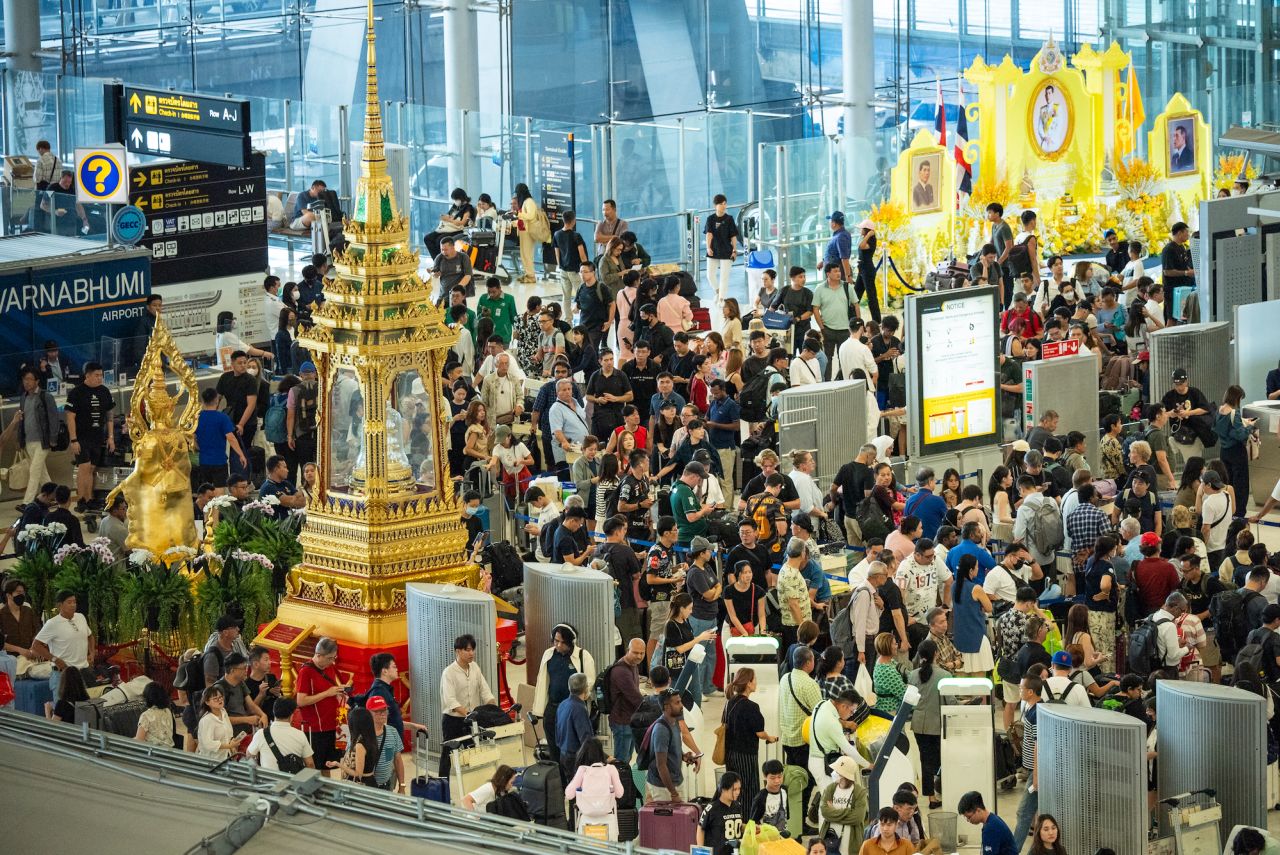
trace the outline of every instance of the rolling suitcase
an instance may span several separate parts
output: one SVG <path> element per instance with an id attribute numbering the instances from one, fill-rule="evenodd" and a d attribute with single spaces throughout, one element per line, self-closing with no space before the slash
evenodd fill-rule
<path id="1" fill-rule="evenodd" d="M 427 800 L 450 804 L 450 787 L 448 778 L 433 777 L 426 771 L 430 768 L 427 747 L 428 734 L 420 731 L 415 734 L 415 750 L 414 763 L 419 775 L 410 781 L 410 792 L 412 796 Z"/>
<path id="2" fill-rule="evenodd" d="M 618 842 L 627 842 L 635 839 L 638 835 L 638 809 L 629 809 L 619 808 L 616 812 L 616 818 L 618 833 Z"/>
<path id="3" fill-rule="evenodd" d="M 559 765 L 552 760 L 540 760 L 525 769 L 520 781 L 519 790 L 535 822 L 542 825 L 559 828 L 566 828 L 564 804 L 564 786 Z"/>
<path id="4" fill-rule="evenodd" d="M 90 728 L 121 736 L 132 738 L 137 734 L 139 717 L 146 708 L 146 703 L 140 699 L 106 706 L 104 698 L 100 697 L 85 701 L 75 703 L 75 724 L 79 725 L 87 722 Z"/>
<path id="5" fill-rule="evenodd" d="M 639 840 L 641 848 L 664 849 L 687 853 L 696 843 L 696 832 L 700 811 L 695 804 L 679 802 L 659 802 L 646 804 L 639 812 Z"/>

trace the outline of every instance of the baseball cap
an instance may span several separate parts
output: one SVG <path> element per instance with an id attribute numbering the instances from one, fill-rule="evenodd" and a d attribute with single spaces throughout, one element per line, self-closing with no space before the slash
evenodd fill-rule
<path id="1" fill-rule="evenodd" d="M 1146 532 L 1141 535 L 1140 544 L 1143 547 L 1152 547 L 1159 546 L 1161 542 L 1161 538 L 1154 532 Z"/>
<path id="2" fill-rule="evenodd" d="M 1104 239 L 1108 239 L 1116 235 L 1116 231 L 1113 229 L 1107 229 L 1104 233 Z"/>
<path id="3" fill-rule="evenodd" d="M 706 478 L 707 474 L 705 466 L 697 461 L 690 461 L 684 468 L 684 474 L 692 474 L 702 478 Z"/>
<path id="4" fill-rule="evenodd" d="M 814 526 L 812 519 L 809 514 L 802 511 L 797 511 L 792 514 L 791 520 L 792 524 L 797 525 L 809 532 L 813 534 Z"/>
<path id="5" fill-rule="evenodd" d="M 700 536 L 695 536 L 692 540 L 690 546 L 690 554 L 692 555 L 712 550 L 712 543 L 704 537 Z"/>
<path id="6" fill-rule="evenodd" d="M 388 706 L 386 699 L 380 696 L 375 695 L 367 699 L 365 703 L 366 708 L 369 712 L 388 711 Z"/>
<path id="7" fill-rule="evenodd" d="M 1221 489 L 1223 486 L 1222 478 L 1217 471 L 1207 469 L 1202 474 L 1200 479 L 1202 483 L 1214 489 Z"/>
<path id="8" fill-rule="evenodd" d="M 1172 380 L 1175 382 L 1182 382 L 1188 380 L 1189 375 L 1185 368 L 1175 368 L 1172 373 Z"/>
<path id="9" fill-rule="evenodd" d="M 1059 668 L 1072 668 L 1072 659 L 1071 654 L 1064 650 L 1060 650 L 1053 655 L 1052 660 L 1053 666 Z"/>
<path id="10" fill-rule="evenodd" d="M 302 363 L 299 369 L 299 373 L 305 373 L 310 372 L 315 373 L 317 370 L 316 365 L 310 361 Z"/>
<path id="11" fill-rule="evenodd" d="M 870 218 L 866 218 L 858 224 L 858 229 L 875 229 L 875 224 Z"/>
<path id="12" fill-rule="evenodd" d="M 1020 451 L 1025 453 L 1031 450 L 1028 442 L 1023 439 L 1016 439 L 1011 445 L 1011 450 L 1016 451 Z"/>
<path id="13" fill-rule="evenodd" d="M 845 216 L 843 212 L 837 210 L 832 212 L 827 219 L 829 220 L 843 225 L 845 222 Z"/>

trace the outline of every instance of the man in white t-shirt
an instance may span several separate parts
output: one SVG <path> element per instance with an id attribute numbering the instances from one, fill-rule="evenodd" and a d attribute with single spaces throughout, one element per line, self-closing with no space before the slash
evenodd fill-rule
<path id="1" fill-rule="evenodd" d="M 1219 567 L 1225 555 L 1227 534 L 1231 521 L 1231 511 L 1230 500 L 1220 475 L 1215 471 L 1206 469 L 1201 476 L 1202 499 L 1201 504 L 1201 537 L 1205 543 L 1209 558 L 1208 567 Z"/>
<path id="2" fill-rule="evenodd" d="M 934 540 L 922 537 L 915 542 L 913 553 L 900 563 L 894 578 L 903 594 L 907 611 L 911 618 L 923 628 L 926 624 L 925 617 L 929 611 L 939 604 L 949 607 L 952 575 L 944 563 L 938 558 Z"/>
<path id="3" fill-rule="evenodd" d="M 283 757 L 294 753 L 302 758 L 306 768 L 315 768 L 312 748 L 308 736 L 290 723 L 296 708 L 296 702 L 293 698 L 282 697 L 275 699 L 271 712 L 274 718 L 267 729 L 257 729 L 246 751 L 248 756 L 257 757 L 263 768 L 275 771 L 280 771 L 275 753 L 265 739 L 268 729 L 276 750 Z"/>
<path id="4" fill-rule="evenodd" d="M 84 616 L 77 612 L 77 602 L 75 594 L 67 590 L 60 590 L 56 595 L 57 613 L 45 623 L 35 637 L 31 647 L 31 658 L 37 661 L 52 660 L 55 668 L 50 678 L 50 688 L 53 701 L 57 700 L 63 670 L 67 668 L 87 668 L 89 664 L 89 652 L 95 649 L 92 632 Z M 53 702 L 46 702 L 46 718 L 52 714 Z"/>
<path id="5" fill-rule="evenodd" d="M 1086 687 L 1070 679 L 1072 664 L 1071 654 L 1063 650 L 1053 654 L 1052 673 L 1045 681 L 1043 700 L 1049 702 L 1056 700 L 1071 705 L 1088 708 L 1092 706 Z"/>
<path id="6" fill-rule="evenodd" d="M 1034 559 L 1027 547 L 1020 543 L 1013 543 L 1008 546 L 999 564 L 988 573 L 982 586 L 985 593 L 993 600 L 1004 600 L 1011 604 L 1016 603 L 1017 589 L 1034 581 L 1043 579 L 1043 569 Z"/>
<path id="7" fill-rule="evenodd" d="M 869 347 L 859 339 L 865 324 L 860 317 L 850 318 L 850 336 L 839 347 L 836 354 L 836 364 L 831 373 L 833 379 L 851 379 L 853 369 L 862 368 L 872 388 L 876 385 L 878 371 L 875 359 Z"/>
<path id="8" fill-rule="evenodd" d="M 873 537 L 865 542 L 865 557 L 851 569 L 848 579 L 850 588 L 854 588 L 866 581 L 870 565 L 879 561 L 879 557 L 884 548 L 883 538 Z"/>

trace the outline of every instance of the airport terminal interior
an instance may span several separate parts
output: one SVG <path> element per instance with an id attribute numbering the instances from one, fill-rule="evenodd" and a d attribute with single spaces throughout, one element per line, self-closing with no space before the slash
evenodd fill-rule
<path id="1" fill-rule="evenodd" d="M 0 784 L 6 852 L 378 852 L 751 855 L 1280 855 L 1280 184 L 1280 3 L 1265 0 L 3 0 L 0 96 Z"/>

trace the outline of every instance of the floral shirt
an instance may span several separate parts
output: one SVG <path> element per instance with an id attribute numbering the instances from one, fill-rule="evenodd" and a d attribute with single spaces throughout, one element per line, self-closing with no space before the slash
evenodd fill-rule
<path id="1" fill-rule="evenodd" d="M 1102 477 L 1109 479 L 1123 480 L 1126 474 L 1126 469 L 1124 463 L 1123 451 L 1120 441 L 1114 436 L 1108 434 L 1101 437 L 1099 444 L 1102 461 Z"/>
<path id="2" fill-rule="evenodd" d="M 798 569 L 788 563 L 782 567 L 777 584 L 778 599 L 781 607 L 781 618 L 784 626 L 798 626 L 798 622 L 794 618 L 788 601 L 795 599 L 800 601 L 801 622 L 811 619 L 811 603 L 808 593 L 808 587 L 804 577 Z"/>
<path id="3" fill-rule="evenodd" d="M 1029 615 L 1015 608 L 1010 608 L 997 619 L 994 625 L 997 656 L 1002 658 L 1006 657 L 1013 658 L 1022 645 L 1026 625 Z"/>
<path id="4" fill-rule="evenodd" d="M 517 316 L 513 324 L 516 360 L 528 377 L 537 377 L 541 376 L 543 366 L 539 354 L 541 332 L 537 314 L 527 312 Z"/>

